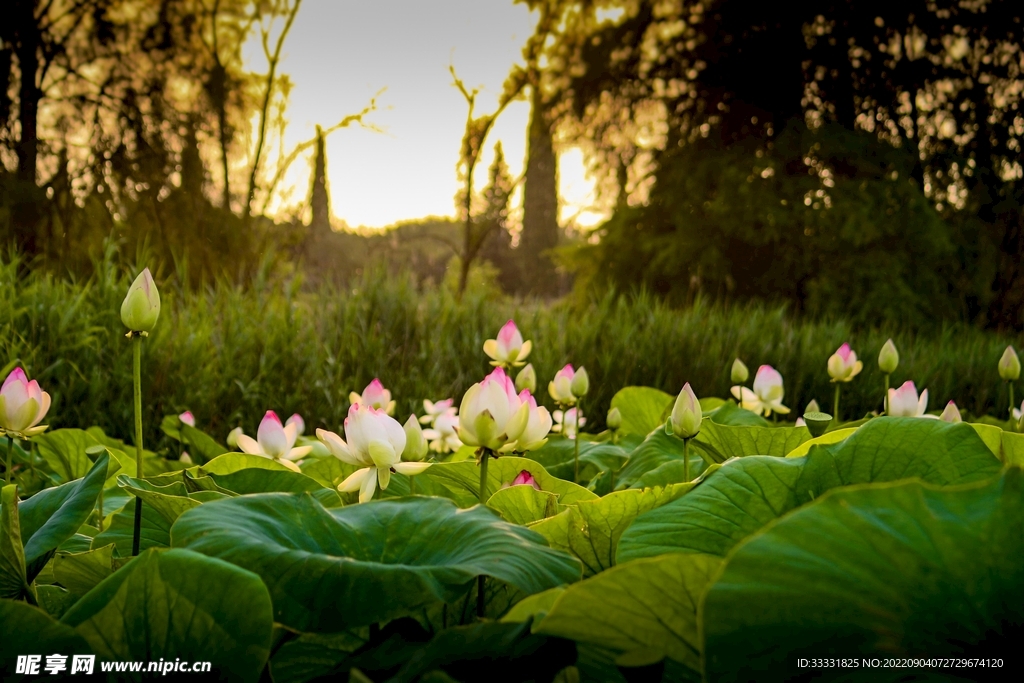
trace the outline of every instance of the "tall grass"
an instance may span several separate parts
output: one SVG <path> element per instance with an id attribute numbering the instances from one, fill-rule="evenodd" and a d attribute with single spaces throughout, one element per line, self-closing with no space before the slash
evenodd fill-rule
<path id="1" fill-rule="evenodd" d="M 930 392 L 930 408 L 941 408 L 949 398 L 971 414 L 1006 412 L 1006 396 L 995 363 L 1008 342 L 1021 347 L 1021 340 L 954 325 L 927 336 L 906 330 L 852 329 L 841 320 L 807 321 L 793 320 L 781 309 L 753 305 L 725 308 L 699 303 L 680 311 L 645 295 L 551 304 L 498 297 L 484 290 L 470 291 L 460 304 L 444 287 L 420 289 L 411 279 L 378 273 L 367 274 L 350 289 L 328 284 L 304 291 L 298 278 L 282 281 L 259 276 L 245 289 L 223 283 L 195 293 L 162 283 L 163 311 L 156 331 L 144 346 L 143 384 L 148 444 L 159 443 L 159 416 L 190 409 L 199 427 L 222 439 L 237 424 L 252 434 L 266 409 L 303 414 L 310 434 L 316 426 L 337 429 L 346 415 L 349 394 L 379 376 L 398 401 L 398 418 L 420 410 L 422 398 L 458 397 L 491 368 L 480 347 L 511 317 L 535 346 L 531 358 L 540 379 L 538 394 L 548 404 L 546 383 L 565 362 L 587 366 L 592 386 L 585 409 L 594 428 L 601 427 L 613 393 L 625 385 L 648 385 L 674 394 L 688 380 L 700 396 L 728 396 L 730 364 L 738 355 L 755 371 L 759 364 L 772 364 L 785 376 L 786 402 L 798 415 L 812 397 L 829 411 L 832 393 L 825 367 L 828 356 L 846 340 L 865 361 L 865 371 L 843 389 L 843 415 L 849 420 L 881 406 L 883 378 L 874 359 L 888 336 L 892 336 L 902 356 L 892 384 L 909 379 Z M 99 425 L 110 434 L 127 439 L 132 432 L 130 347 L 117 313 L 131 276 L 101 263 L 88 281 L 68 282 L 40 272 L 18 277 L 16 263 L 0 263 L 0 364 L 17 361 L 54 396 L 47 422 L 55 427 Z"/>

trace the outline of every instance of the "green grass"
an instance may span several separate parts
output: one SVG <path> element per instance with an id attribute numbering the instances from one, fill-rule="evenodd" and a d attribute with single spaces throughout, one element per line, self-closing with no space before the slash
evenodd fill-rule
<path id="1" fill-rule="evenodd" d="M 646 295 L 549 304 L 498 297 L 483 289 L 470 291 L 460 304 L 442 287 L 420 289 L 409 277 L 366 274 L 351 289 L 327 284 L 304 290 L 299 282 L 259 278 L 244 289 L 224 284 L 193 293 L 161 282 L 163 311 L 154 335 L 144 343 L 143 387 L 147 445 L 158 445 L 160 415 L 191 409 L 200 427 L 222 440 L 238 423 L 252 434 L 266 409 L 303 414 L 310 434 L 317 426 L 338 429 L 347 411 L 349 391 L 360 390 L 376 375 L 394 392 L 399 420 L 420 409 L 422 398 L 456 397 L 491 369 L 480 347 L 511 316 L 535 346 L 531 359 L 540 379 L 539 396 L 550 407 L 546 383 L 566 361 L 587 366 L 592 390 L 583 407 L 593 429 L 601 427 L 612 395 L 626 384 L 654 386 L 675 394 L 687 380 L 700 396 L 728 396 L 730 365 L 738 354 L 753 371 L 762 363 L 774 365 L 785 377 L 786 403 L 798 415 L 812 397 L 830 411 L 833 393 L 826 371 L 826 358 L 846 340 L 864 361 L 865 371 L 843 390 L 843 416 L 851 420 L 881 405 L 883 378 L 875 364 L 879 348 L 892 335 L 902 358 L 892 384 L 909 379 L 930 392 L 930 409 L 941 409 L 950 398 L 969 414 L 1006 412 L 1006 388 L 998 379 L 995 364 L 1008 342 L 1021 348 L 1021 340 L 952 325 L 928 336 L 904 330 L 854 330 L 842 322 L 792 320 L 782 309 L 754 305 L 724 308 L 699 303 L 685 310 L 673 309 Z M 54 397 L 47 422 L 54 427 L 99 425 L 112 435 L 129 439 L 132 432 L 130 350 L 118 311 L 131 277 L 101 263 L 89 281 L 74 283 L 36 272 L 19 279 L 15 264 L 0 264 L 0 342 L 5 362 L 17 360 Z"/>

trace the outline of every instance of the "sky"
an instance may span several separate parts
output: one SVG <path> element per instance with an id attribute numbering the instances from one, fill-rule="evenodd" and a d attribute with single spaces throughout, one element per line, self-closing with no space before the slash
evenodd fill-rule
<path id="1" fill-rule="evenodd" d="M 280 69 L 295 82 L 289 101 L 285 148 L 313 137 L 317 123 L 326 129 L 348 114 L 360 112 L 382 88 L 377 110 L 366 119 L 384 131 L 375 132 L 354 126 L 335 131 L 327 140 L 327 172 L 333 216 L 350 227 L 379 227 L 426 216 L 455 216 L 454 197 L 458 188 L 456 166 L 467 113 L 467 103 L 453 84 L 448 65 L 452 65 L 468 88 L 480 87 L 475 114 L 494 112 L 505 78 L 513 64 L 522 61 L 522 47 L 537 19 L 524 5 L 505 0 L 305 0 L 287 39 Z M 494 143 L 500 140 L 513 178 L 523 171 L 529 115 L 529 103 L 517 100 L 505 109 L 486 140 L 487 152 L 475 175 L 475 190 L 483 190 Z M 579 224 L 593 224 L 598 216 L 580 212 L 592 204 L 592 185 L 586 180 L 580 152 L 566 149 L 560 160 L 559 174 L 563 221 L 576 214 Z M 276 205 L 296 204 L 308 194 L 310 162 L 296 161 L 286 181 L 292 192 Z"/>

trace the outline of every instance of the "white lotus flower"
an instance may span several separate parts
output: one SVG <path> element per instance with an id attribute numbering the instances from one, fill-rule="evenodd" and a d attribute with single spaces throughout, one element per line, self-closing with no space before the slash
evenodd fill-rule
<path id="1" fill-rule="evenodd" d="M 907 381 L 897 389 L 889 388 L 888 393 L 888 415 L 895 417 L 926 417 L 935 418 L 936 416 L 926 415 L 928 400 L 928 389 L 923 390 L 919 397 L 913 381 Z"/>
<path id="2" fill-rule="evenodd" d="M 8 376 L 0 389 L 0 431 L 29 438 L 48 429 L 46 425 L 38 426 L 47 413 L 51 403 L 50 395 L 42 390 L 36 380 L 29 381 L 22 367 L 16 367 Z"/>
<path id="3" fill-rule="evenodd" d="M 555 425 L 551 428 L 551 432 L 562 433 L 568 438 L 573 440 L 576 436 L 576 432 L 577 426 L 576 422 L 577 408 L 573 407 L 566 411 L 556 410 L 552 413 Z M 580 413 L 579 422 L 579 427 L 582 428 L 588 420 Z"/>
<path id="4" fill-rule="evenodd" d="M 295 425 L 297 436 L 303 436 L 305 429 L 305 423 L 303 418 L 297 412 L 287 419 L 285 426 L 293 424 Z"/>
<path id="5" fill-rule="evenodd" d="M 348 492 L 359 491 L 359 503 L 371 500 L 378 484 L 383 491 L 388 487 L 393 472 L 412 476 L 420 473 L 429 467 L 431 463 L 417 462 L 402 462 L 402 455 L 408 444 L 405 429 L 383 410 L 356 403 L 350 407 L 344 426 L 347 442 L 335 433 L 322 429 L 317 429 L 317 435 L 334 456 L 347 463 L 361 467 L 338 486 L 339 491 Z"/>
<path id="6" fill-rule="evenodd" d="M 733 386 L 731 392 L 743 408 L 759 414 L 770 415 L 773 411 L 782 414 L 788 414 L 791 410 L 782 404 L 784 393 L 783 380 L 781 374 L 769 365 L 761 365 L 758 370 L 753 383 L 753 390 L 740 386 Z"/>
<path id="7" fill-rule="evenodd" d="M 530 409 L 529 405 L 521 400 L 515 390 L 514 384 L 501 367 L 497 367 L 481 382 L 473 385 L 465 394 L 460 407 L 458 433 L 460 440 L 468 446 L 488 449 L 493 452 L 508 452 L 515 449 L 515 442 L 527 426 Z"/>
<path id="8" fill-rule="evenodd" d="M 295 422 L 283 426 L 275 411 L 267 411 L 258 428 L 257 436 L 255 440 L 243 433 L 239 433 L 236 438 L 238 446 L 242 451 L 248 454 L 269 458 L 297 472 L 301 471 L 296 462 L 313 450 L 311 446 L 294 447 L 298 434 Z"/>
<path id="9" fill-rule="evenodd" d="M 529 414 L 526 427 L 517 439 L 515 450 L 521 452 L 531 451 L 540 448 L 547 442 L 547 436 L 551 430 L 553 425 L 552 417 L 546 407 L 538 406 L 536 400 L 528 390 L 524 389 L 519 393 L 519 399 L 525 404 L 529 406 Z"/>
<path id="10" fill-rule="evenodd" d="M 374 409 L 383 410 L 389 415 L 393 415 L 396 406 L 396 402 L 392 400 L 390 391 L 385 388 L 378 378 L 374 378 L 367 386 L 361 395 L 355 392 L 351 392 L 349 397 L 351 404 L 364 404 Z"/>
<path id="11" fill-rule="evenodd" d="M 423 401 L 424 415 L 418 418 L 421 424 L 432 424 L 437 417 L 450 411 L 453 411 L 453 399 L 449 398 L 435 402 L 425 399 Z"/>
<path id="12" fill-rule="evenodd" d="M 942 421 L 954 423 L 962 422 L 962 417 L 958 408 L 953 400 L 950 400 L 940 416 L 939 417 Z"/>
<path id="13" fill-rule="evenodd" d="M 435 417 L 431 428 L 423 430 L 423 435 L 429 442 L 430 449 L 438 453 L 445 453 L 457 451 L 463 445 L 457 434 L 459 422 L 455 407 L 450 409 Z"/>
<path id="14" fill-rule="evenodd" d="M 570 406 L 575 404 L 579 397 L 574 393 L 573 388 L 576 372 L 571 364 L 568 364 L 557 372 L 554 378 L 549 384 L 549 394 L 559 404 L 565 406 Z"/>

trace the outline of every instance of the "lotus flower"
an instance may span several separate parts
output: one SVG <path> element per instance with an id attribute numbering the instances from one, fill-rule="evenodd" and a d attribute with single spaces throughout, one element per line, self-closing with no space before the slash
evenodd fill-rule
<path id="1" fill-rule="evenodd" d="M 7 434 L 26 438 L 42 433 L 48 426 L 38 424 L 46 415 L 51 403 L 49 394 L 41 390 L 36 380 L 29 381 L 22 367 L 16 367 L 8 376 L 0 389 L 0 430 Z"/>
<path id="2" fill-rule="evenodd" d="M 514 321 L 510 320 L 501 328 L 496 338 L 485 341 L 483 348 L 484 352 L 492 359 L 491 364 L 497 367 L 508 368 L 522 366 L 532 349 L 532 343 L 524 340 Z"/>
<path id="3" fill-rule="evenodd" d="M 879 369 L 885 374 L 888 375 L 895 371 L 899 363 L 899 354 L 891 338 L 885 342 L 879 353 L 878 360 Z"/>
<path id="4" fill-rule="evenodd" d="M 808 403 L 803 413 L 818 412 L 822 412 L 818 403 L 815 399 L 811 399 Z"/>
<path id="5" fill-rule="evenodd" d="M 287 419 L 285 426 L 294 424 L 295 426 L 297 436 L 303 436 L 305 429 L 305 423 L 303 418 L 297 412 Z"/>
<path id="6" fill-rule="evenodd" d="M 1022 417 L 1024 417 L 1024 402 L 1022 402 L 1020 408 L 1013 407 L 1011 411 L 1011 416 L 1015 422 L 1016 421 L 1021 420 Z"/>
<path id="7" fill-rule="evenodd" d="M 1002 380 L 1010 382 L 1018 380 L 1021 372 L 1021 362 L 1015 350 L 1012 346 L 1007 346 L 998 363 L 998 371 Z"/>
<path id="8" fill-rule="evenodd" d="M 568 406 L 574 405 L 578 399 L 578 395 L 574 394 L 572 388 L 576 373 L 571 364 L 568 364 L 557 372 L 554 378 L 549 384 L 549 394 L 555 401 L 561 405 Z"/>
<path id="9" fill-rule="evenodd" d="M 393 415 L 396 403 L 391 398 L 391 392 L 384 387 L 378 378 L 374 378 L 367 386 L 361 395 L 354 392 L 350 392 L 350 401 L 353 405 L 358 404 L 363 404 L 374 409 L 383 410 L 389 415 Z"/>
<path id="10" fill-rule="evenodd" d="M 740 386 L 734 386 L 731 391 L 733 395 L 740 403 L 743 408 L 759 414 L 769 415 L 774 411 L 780 414 L 788 414 L 791 410 L 783 405 L 784 389 L 782 376 L 775 369 L 768 365 L 761 365 L 758 370 L 753 383 L 753 390 Z"/>
<path id="11" fill-rule="evenodd" d="M 547 442 L 547 437 L 553 426 L 552 418 L 546 407 L 538 406 L 535 399 L 529 391 L 524 389 L 519 395 L 519 399 L 529 406 L 529 414 L 526 427 L 517 439 L 515 450 L 521 452 L 536 450 Z"/>
<path id="12" fill-rule="evenodd" d="M 464 395 L 459 412 L 458 434 L 461 441 L 468 446 L 488 449 L 493 452 L 508 452 L 515 449 L 516 441 L 526 428 L 529 419 L 530 405 L 522 401 L 516 393 L 513 381 L 506 374 L 502 368 L 497 367 L 481 383 L 475 384 Z"/>
<path id="13" fill-rule="evenodd" d="M 849 344 L 845 343 L 828 359 L 827 368 L 832 382 L 849 382 L 862 370 L 863 365 L 862 361 L 858 360 L 855 352 L 851 350 Z"/>
<path id="14" fill-rule="evenodd" d="M 955 423 L 962 422 L 962 417 L 954 401 L 950 400 L 940 416 L 941 420 L 946 422 Z"/>
<path id="15" fill-rule="evenodd" d="M 895 417 L 924 417 L 928 401 L 928 389 L 923 390 L 919 398 L 915 385 L 912 381 L 907 381 L 897 389 L 889 388 L 888 393 L 888 415 Z"/>
<path id="16" fill-rule="evenodd" d="M 371 500 L 378 484 L 383 491 L 388 487 L 393 471 L 411 476 L 423 472 L 431 464 L 419 462 L 402 462 L 402 455 L 408 444 L 406 434 L 401 425 L 384 411 L 364 404 L 353 403 L 344 424 L 347 443 L 336 434 L 322 429 L 317 429 L 317 435 L 334 456 L 347 463 L 361 467 L 338 486 L 339 491 L 348 492 L 359 491 L 359 503 Z"/>
<path id="17" fill-rule="evenodd" d="M 241 427 L 236 427 L 230 431 L 227 437 L 226 442 L 229 447 L 234 448 L 238 448 L 238 437 L 243 435 L 243 431 Z"/>
<path id="18" fill-rule="evenodd" d="M 459 421 L 455 408 L 451 408 L 442 414 L 435 417 L 431 428 L 423 431 L 424 438 L 428 440 L 430 449 L 439 453 L 444 453 L 456 451 L 463 445 L 458 436 L 457 432 Z"/>
<path id="19" fill-rule="evenodd" d="M 806 422 L 803 417 L 798 417 L 795 422 L 795 426 L 798 427 L 806 427 Z"/>
<path id="20" fill-rule="evenodd" d="M 536 480 L 530 472 L 526 470 L 522 470 L 510 483 L 504 484 L 501 488 L 503 489 L 519 485 L 526 485 L 531 486 L 538 491 L 543 490 Z"/>
<path id="21" fill-rule="evenodd" d="M 536 390 L 537 378 L 535 370 L 531 364 L 528 364 L 520 370 L 516 377 L 515 384 L 517 391 L 521 391 L 525 389 L 529 390 L 532 395 Z"/>
<path id="22" fill-rule="evenodd" d="M 419 418 L 420 423 L 425 424 L 431 424 L 439 416 L 453 409 L 453 399 L 449 398 L 435 402 L 425 399 L 423 401 L 424 410 L 425 414 Z"/>
<path id="23" fill-rule="evenodd" d="M 731 369 L 731 379 L 733 383 L 740 385 L 746 382 L 749 376 L 749 371 L 745 364 L 738 358 L 736 358 Z"/>
<path id="24" fill-rule="evenodd" d="M 669 421 L 671 433 L 683 439 L 688 439 L 697 435 L 700 431 L 702 420 L 702 411 L 698 400 L 689 383 L 686 383 L 676 399 Z"/>
<path id="25" fill-rule="evenodd" d="M 179 415 L 179 419 L 182 423 L 194 428 L 196 423 L 193 414 L 189 411 L 185 411 Z"/>
<path id="26" fill-rule="evenodd" d="M 577 426 L 576 422 L 577 408 L 571 408 L 566 411 L 559 410 L 555 410 L 552 414 L 555 423 L 551 430 L 553 432 L 562 432 L 566 438 L 572 439 L 576 438 L 576 432 Z M 581 428 L 586 424 L 587 420 L 581 413 L 579 417 L 579 427 Z"/>
<path id="27" fill-rule="evenodd" d="M 269 458 L 297 472 L 301 471 L 299 467 L 294 463 L 312 451 L 312 446 L 294 447 L 298 434 L 296 425 L 292 422 L 283 426 L 275 411 L 267 411 L 258 428 L 256 440 L 242 433 L 237 435 L 237 444 L 242 451 L 248 454 Z"/>
<path id="28" fill-rule="evenodd" d="M 152 331 L 158 320 L 161 308 L 159 293 L 148 267 L 135 278 L 121 306 L 120 313 L 122 321 L 130 331 L 146 334 Z"/>

